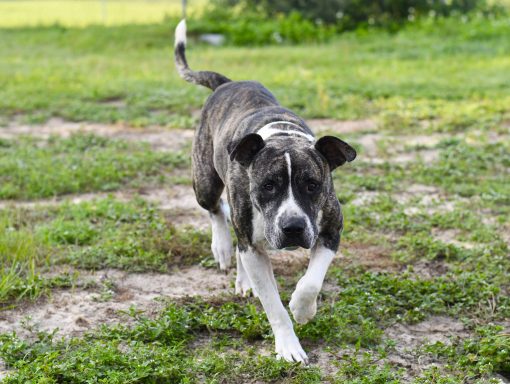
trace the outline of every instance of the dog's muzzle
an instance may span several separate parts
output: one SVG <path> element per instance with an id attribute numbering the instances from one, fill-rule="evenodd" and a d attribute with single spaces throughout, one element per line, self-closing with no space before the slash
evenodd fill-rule
<path id="1" fill-rule="evenodd" d="M 292 217 L 281 218 L 279 225 L 281 233 L 280 240 L 281 245 L 280 248 L 296 247 L 311 248 L 312 244 L 313 236 L 311 232 L 312 228 L 308 224 L 306 218 L 293 216 Z"/>

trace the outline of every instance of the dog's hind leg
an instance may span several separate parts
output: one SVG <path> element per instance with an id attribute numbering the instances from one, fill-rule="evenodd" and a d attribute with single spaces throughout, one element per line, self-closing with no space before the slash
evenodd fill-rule
<path id="1" fill-rule="evenodd" d="M 212 227 L 212 237 L 211 248 L 215 261 L 219 263 L 220 269 L 225 270 L 230 266 L 232 254 L 233 253 L 232 240 L 229 226 L 227 221 L 228 215 L 228 209 L 222 199 L 220 199 L 220 210 L 216 213 L 210 212 L 211 223 Z"/>
<path id="2" fill-rule="evenodd" d="M 193 186 L 197 201 L 201 207 L 208 211 L 211 219 L 212 237 L 211 248 L 215 261 L 219 263 L 220 269 L 226 270 L 230 265 L 233 252 L 232 239 L 228 223 L 228 208 L 221 198 L 224 187 L 223 183 L 216 171 L 213 164 L 213 152 L 212 141 L 208 134 L 207 129 L 202 126 L 197 131 L 193 145 L 192 156 Z"/>
<path id="3" fill-rule="evenodd" d="M 235 293 L 241 296 L 245 297 L 249 295 L 250 289 L 254 297 L 259 297 L 255 291 L 252 286 L 251 282 L 247 273 L 244 267 L 239 253 L 239 249 L 237 247 L 236 252 L 236 263 L 237 269 L 235 287 Z"/>

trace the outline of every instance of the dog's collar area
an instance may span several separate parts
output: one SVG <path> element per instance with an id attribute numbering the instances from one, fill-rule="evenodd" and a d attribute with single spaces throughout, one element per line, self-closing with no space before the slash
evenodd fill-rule
<path id="1" fill-rule="evenodd" d="M 293 122 L 285 121 L 276 121 L 267 124 L 260 128 L 256 133 L 258 134 L 265 140 L 274 135 L 279 135 L 284 134 L 298 136 L 302 137 L 306 139 L 311 142 L 315 142 L 315 138 L 311 135 L 301 131 L 300 130 L 284 129 L 275 128 L 274 126 L 279 124 L 283 124 L 292 126 L 301 129 L 303 128 Z"/>

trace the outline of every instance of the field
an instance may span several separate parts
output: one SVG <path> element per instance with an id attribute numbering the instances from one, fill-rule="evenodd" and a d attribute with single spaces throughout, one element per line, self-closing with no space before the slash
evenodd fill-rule
<path id="1" fill-rule="evenodd" d="M 335 171 L 336 192 L 343 205 L 345 225 L 340 252 L 328 274 L 314 321 L 295 328 L 311 360 L 310 366 L 281 362 L 272 355 L 273 338 L 258 300 L 234 295 L 235 268 L 224 274 L 217 269 L 211 256 L 208 217 L 196 204 L 190 182 L 190 145 L 200 108 L 209 92 L 179 80 L 172 65 L 172 32 L 175 22 L 81 27 L 56 25 L 23 28 L 14 22 L 0 30 L 0 380 L 4 383 L 166 383 L 171 382 L 248 383 L 506 383 L 510 378 L 510 29 L 509 19 L 475 19 L 468 21 L 419 22 L 393 34 L 375 30 L 347 33 L 321 45 L 277 46 L 250 48 L 205 46 L 191 38 L 188 59 L 195 69 L 213 69 L 235 79 L 257 79 L 270 88 L 282 103 L 303 115 L 318 135 L 334 134 L 353 144 L 360 154 L 354 162 Z M 307 264 L 305 251 L 271 253 L 281 294 L 285 305 Z"/>
<path id="2" fill-rule="evenodd" d="M 57 24 L 69 27 L 83 27 L 91 25 L 103 25 L 107 26 L 129 24 L 142 24 L 159 23 L 166 17 L 174 17 L 182 15 L 182 0 L 70 0 L 66 1 L 58 0 L 2 0 L 0 4 L 0 13 L 2 17 L 0 21 L 0 26 L 11 28 L 31 26 L 45 26 Z M 192 0 L 187 7 L 187 15 L 194 15 L 202 12 L 206 4 L 205 0 Z"/>

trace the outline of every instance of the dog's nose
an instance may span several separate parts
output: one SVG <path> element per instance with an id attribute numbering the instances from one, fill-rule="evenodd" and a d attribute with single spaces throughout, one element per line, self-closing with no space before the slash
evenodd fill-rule
<path id="1" fill-rule="evenodd" d="M 305 220 L 302 218 L 292 218 L 285 220 L 282 226 L 282 228 L 283 232 L 287 235 L 299 235 L 303 233 L 305 228 L 306 224 Z"/>

